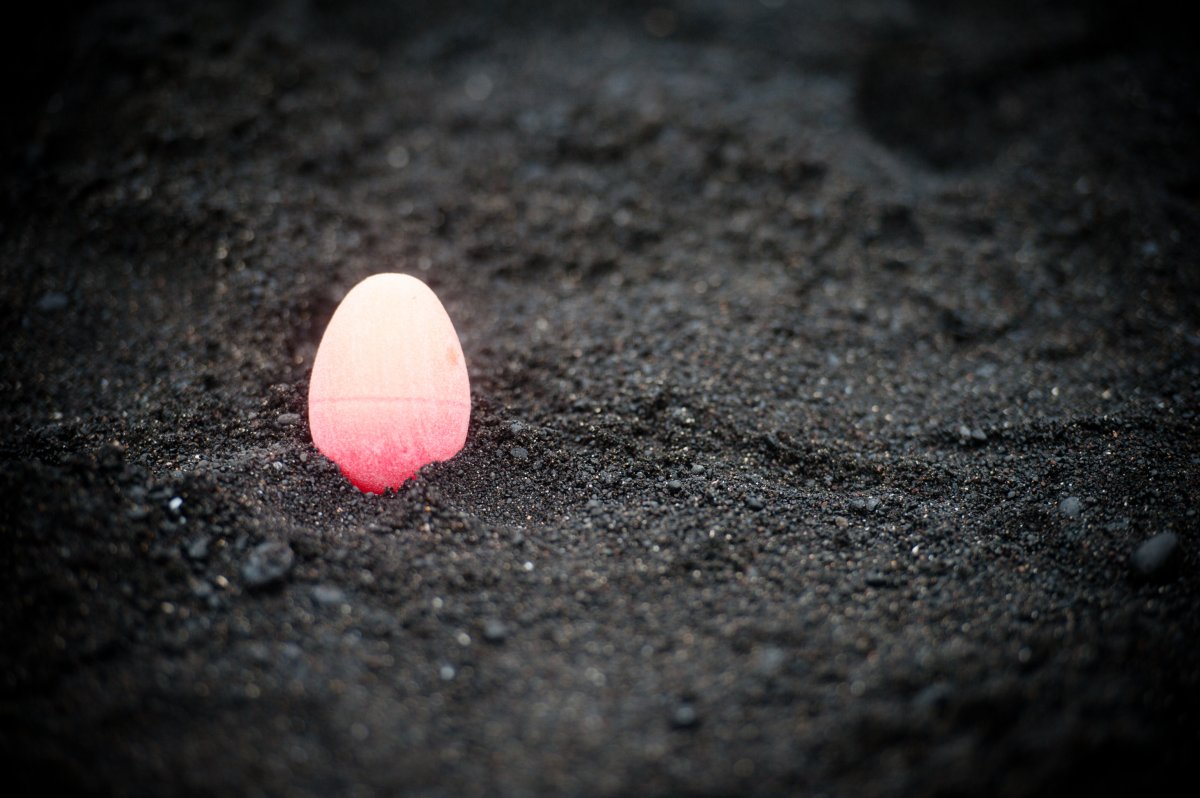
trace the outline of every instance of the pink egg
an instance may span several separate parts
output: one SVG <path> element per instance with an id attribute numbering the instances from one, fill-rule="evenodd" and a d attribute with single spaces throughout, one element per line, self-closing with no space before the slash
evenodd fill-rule
<path id="1" fill-rule="evenodd" d="M 469 381 L 460 342 L 451 321 L 438 298 L 422 281 L 408 275 L 385 273 L 365 278 L 345 296 L 328 324 L 316 354 L 309 389 L 309 422 L 313 441 L 319 451 L 339 465 L 345 476 L 360 490 L 375 493 L 400 486 L 426 464 L 451 458 L 464 447 L 471 408 Z"/>

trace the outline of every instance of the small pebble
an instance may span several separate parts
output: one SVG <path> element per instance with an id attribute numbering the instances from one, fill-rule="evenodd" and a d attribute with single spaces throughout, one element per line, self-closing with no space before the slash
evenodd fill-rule
<path id="1" fill-rule="evenodd" d="M 1174 533 L 1169 532 L 1156 535 L 1142 542 L 1131 556 L 1131 566 L 1138 576 L 1150 580 L 1165 579 L 1172 575 L 1178 563 L 1180 553 L 1179 536 Z"/>
<path id="2" fill-rule="evenodd" d="M 694 706 L 689 703 L 682 703 L 672 712 L 671 723 L 673 728 L 682 730 L 687 729 L 692 729 L 698 726 L 700 721 L 699 715 Z"/>
<path id="3" fill-rule="evenodd" d="M 301 416 L 296 413 L 283 413 L 277 416 L 276 424 L 281 427 L 287 427 L 299 425 L 301 421 Z"/>
<path id="4" fill-rule="evenodd" d="M 1059 512 L 1070 518 L 1074 518 L 1080 515 L 1082 507 L 1080 499 L 1074 496 L 1069 496 L 1061 501 L 1059 507 Z"/>
<path id="5" fill-rule="evenodd" d="M 248 587 L 255 588 L 267 586 L 283 580 L 292 569 L 295 559 L 293 551 L 287 544 L 273 541 L 261 544 L 250 551 L 243 563 L 241 569 L 243 580 Z"/>
<path id="6" fill-rule="evenodd" d="M 760 497 L 753 495 L 746 497 L 746 503 L 749 508 L 753 510 L 760 510 L 764 509 L 765 505 L 764 501 Z"/>
<path id="7" fill-rule="evenodd" d="M 198 537 L 190 542 L 187 546 L 186 553 L 190 559 L 198 561 L 206 559 L 209 552 L 209 546 L 210 540 L 206 537 Z"/>
<path id="8" fill-rule="evenodd" d="M 787 661 L 787 654 L 782 648 L 772 645 L 767 645 L 758 652 L 754 668 L 762 675 L 769 676 L 777 675 L 783 668 Z"/>
<path id="9" fill-rule="evenodd" d="M 48 292 L 39 299 L 36 306 L 39 311 L 46 312 L 55 312 L 66 308 L 69 303 L 69 298 L 65 293 L 57 292 Z"/>
<path id="10" fill-rule="evenodd" d="M 345 599 L 345 594 L 341 589 L 335 586 L 331 585 L 318 584 L 311 589 L 310 594 L 312 598 L 317 604 L 325 606 L 335 605 L 343 603 Z"/>
<path id="11" fill-rule="evenodd" d="M 483 630 L 483 637 L 485 641 L 495 644 L 502 643 L 506 639 L 508 632 L 506 625 L 498 620 L 492 619 L 485 622 Z"/>
<path id="12" fill-rule="evenodd" d="M 913 699 L 914 708 L 926 714 L 944 710 L 954 697 L 955 691 L 951 685 L 943 682 L 936 682 L 923 688 Z"/>
<path id="13" fill-rule="evenodd" d="M 971 428 L 964 424 L 959 427 L 957 431 L 960 438 L 963 442 L 971 441 L 980 442 L 986 442 L 987 438 L 987 434 L 979 427 Z"/>
<path id="14" fill-rule="evenodd" d="M 513 458 L 522 461 L 527 460 L 529 456 L 529 453 L 527 449 L 523 447 L 518 446 L 510 448 L 510 453 Z"/>

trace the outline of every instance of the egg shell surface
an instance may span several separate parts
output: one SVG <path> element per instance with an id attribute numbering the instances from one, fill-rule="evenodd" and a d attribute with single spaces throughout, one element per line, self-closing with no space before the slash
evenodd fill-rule
<path id="1" fill-rule="evenodd" d="M 353 287 L 336 309 L 324 333 L 315 358 L 309 387 L 308 410 L 312 440 L 319 451 L 337 464 L 348 479 L 363 492 L 381 493 L 388 488 L 398 488 L 424 465 L 453 457 L 465 444 L 470 414 L 470 388 L 464 357 L 456 331 L 441 302 L 427 285 L 415 277 L 392 272 L 370 276 Z"/>

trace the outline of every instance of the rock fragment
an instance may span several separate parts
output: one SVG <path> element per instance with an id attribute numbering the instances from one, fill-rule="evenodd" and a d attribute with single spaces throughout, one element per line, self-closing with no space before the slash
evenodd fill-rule
<path id="1" fill-rule="evenodd" d="M 329 606 L 341 604 L 345 601 L 345 594 L 341 589 L 333 585 L 323 584 L 318 584 L 311 589 L 310 594 L 314 602 L 323 606 Z"/>
<path id="2" fill-rule="evenodd" d="M 1142 542 L 1133 553 L 1130 560 L 1131 567 L 1138 577 L 1151 581 L 1164 581 L 1173 576 L 1179 564 L 1180 554 L 1179 536 L 1171 531 L 1154 536 Z"/>
<path id="3" fill-rule="evenodd" d="M 1080 499 L 1074 496 L 1068 496 L 1061 501 L 1058 508 L 1060 513 L 1069 518 L 1075 518 L 1079 516 L 1082 509 L 1082 505 Z"/>
<path id="4" fill-rule="evenodd" d="M 671 727 L 678 730 L 687 730 L 696 728 L 700 722 L 700 717 L 695 707 L 690 703 L 685 702 L 678 705 L 674 710 L 671 717 Z"/>
<path id="5" fill-rule="evenodd" d="M 483 629 L 483 637 L 485 641 L 494 644 L 498 644 L 504 642 L 508 634 L 508 630 L 505 624 L 501 621 L 495 619 L 491 619 L 485 622 Z"/>
<path id="6" fill-rule="evenodd" d="M 294 564 L 295 558 L 293 551 L 286 543 L 271 541 L 259 545 L 252 549 L 242 564 L 241 571 L 244 583 L 251 588 L 261 588 L 280 582 L 289 574 Z"/>

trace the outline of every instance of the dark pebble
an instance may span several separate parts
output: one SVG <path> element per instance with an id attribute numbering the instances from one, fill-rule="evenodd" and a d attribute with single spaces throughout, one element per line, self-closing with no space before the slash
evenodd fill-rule
<path id="1" fill-rule="evenodd" d="M 749 508 L 753 510 L 763 510 L 765 506 L 764 500 L 757 496 L 752 495 L 746 498 L 746 503 Z"/>
<path id="2" fill-rule="evenodd" d="M 851 501 L 851 508 L 872 512 L 878 508 L 881 502 L 878 498 L 873 497 L 855 499 Z"/>
<path id="3" fill-rule="evenodd" d="M 892 584 L 891 580 L 885 575 L 879 572 L 870 572 L 865 578 L 865 582 L 868 586 L 877 588 L 890 587 Z"/>
<path id="4" fill-rule="evenodd" d="M 267 586 L 283 580 L 292 569 L 295 559 L 293 551 L 287 544 L 279 542 L 266 542 L 252 549 L 242 564 L 241 571 L 243 580 L 248 587 L 255 588 Z"/>
<path id="5" fill-rule="evenodd" d="M 61 310 L 66 308 L 69 303 L 69 299 L 66 294 L 59 292 L 48 292 L 39 299 L 36 306 L 39 311 L 46 312 L 52 312 Z"/>
<path id="6" fill-rule="evenodd" d="M 1074 518 L 1080 515 L 1082 507 L 1080 499 L 1073 496 L 1069 496 L 1061 501 L 1059 507 L 1060 513 L 1070 518 Z"/>
<path id="7" fill-rule="evenodd" d="M 190 559 L 199 561 L 207 558 L 209 551 L 209 539 L 206 537 L 198 537 L 190 542 L 186 548 L 186 554 Z"/>
<path id="8" fill-rule="evenodd" d="M 1181 552 L 1178 534 L 1168 532 L 1156 535 L 1142 542 L 1131 556 L 1131 565 L 1135 573 L 1144 579 L 1157 580 L 1169 578 L 1176 570 Z"/>
<path id="9" fill-rule="evenodd" d="M 973 428 L 963 424 L 958 427 L 957 431 L 960 441 L 964 444 L 973 443 L 981 443 L 987 441 L 987 435 L 982 429 L 977 427 Z"/>
<path id="10" fill-rule="evenodd" d="M 310 594 L 315 603 L 325 606 L 335 605 L 343 603 L 345 599 L 345 594 L 341 589 L 332 585 L 317 584 L 311 589 Z"/>
<path id="11" fill-rule="evenodd" d="M 671 725 L 673 728 L 683 730 L 696 728 L 700 722 L 700 718 L 698 713 L 694 706 L 688 703 L 683 703 L 676 707 L 671 718 Z"/>
<path id="12" fill-rule="evenodd" d="M 522 461 L 528 460 L 529 454 L 528 449 L 518 446 L 510 448 L 510 453 L 513 458 Z"/>
<path id="13" fill-rule="evenodd" d="M 295 426 L 301 423 L 301 418 L 299 414 L 295 413 L 283 413 L 278 416 L 276 420 L 276 424 L 281 427 Z"/>
<path id="14" fill-rule="evenodd" d="M 913 699 L 913 707 L 920 712 L 927 713 L 934 713 L 942 711 L 949 705 L 955 694 L 954 688 L 950 685 L 942 682 L 937 682 L 924 687 Z"/>
<path id="15" fill-rule="evenodd" d="M 496 644 L 504 642 L 508 634 L 508 630 L 506 626 L 503 622 L 496 620 L 489 620 L 484 623 L 483 634 L 484 640 L 490 643 Z"/>
<path id="16" fill-rule="evenodd" d="M 772 645 L 766 645 L 758 652 L 755 662 L 755 670 L 762 676 L 776 676 L 782 671 L 788 660 L 788 655 L 782 648 Z"/>

